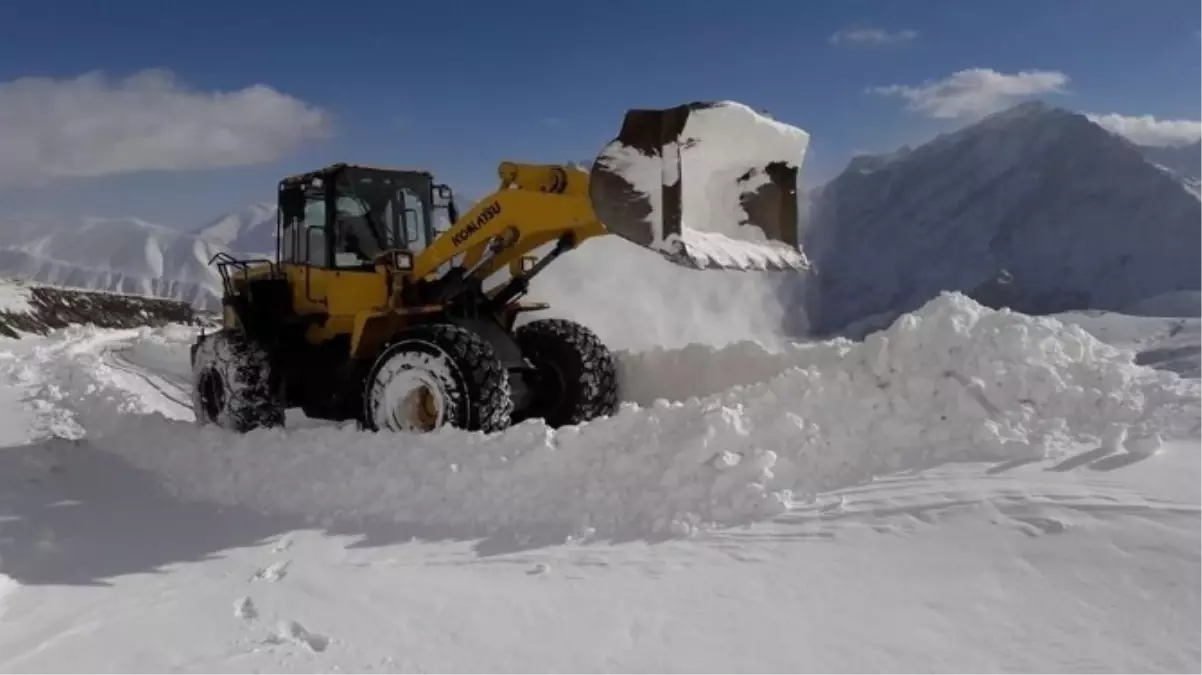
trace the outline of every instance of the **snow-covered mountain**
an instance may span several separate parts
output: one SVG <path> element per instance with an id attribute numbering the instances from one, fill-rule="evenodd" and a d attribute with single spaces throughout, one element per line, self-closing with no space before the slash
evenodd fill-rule
<path id="1" fill-rule="evenodd" d="M 219 306 L 220 278 L 215 268 L 207 264 L 213 255 L 227 249 L 221 241 L 131 218 L 87 218 L 79 227 L 59 226 L 40 236 L 26 239 L 10 236 L 0 250 L 0 275 L 58 286 L 156 296 L 185 301 L 199 307 L 211 309 Z M 23 232 L 18 226 L 4 232 Z"/>
<path id="2" fill-rule="evenodd" d="M 1022 104 L 911 150 L 853 161 L 843 173 L 811 195 L 803 239 L 820 279 L 805 291 L 810 324 L 822 331 L 838 330 L 855 321 L 915 309 L 945 289 L 992 294 L 1019 311 L 1042 313 L 1081 308 L 1117 309 L 1161 293 L 1199 289 L 1202 204 L 1188 181 L 1150 162 L 1142 149 L 1075 113 L 1036 102 Z"/>
<path id="3" fill-rule="evenodd" d="M 190 232 L 133 218 L 86 218 L 80 223 L 63 222 L 46 216 L 13 219 L 3 224 L 4 240 L 0 247 L 0 275 L 59 286 L 163 297 L 185 301 L 205 310 L 220 307 L 220 278 L 216 268 L 207 264 L 214 254 L 231 251 L 237 255 L 274 257 L 276 245 L 276 206 L 271 203 L 255 203 L 220 217 Z"/>
<path id="4" fill-rule="evenodd" d="M 201 237 L 219 242 L 230 250 L 245 254 L 274 256 L 276 249 L 277 229 L 277 209 L 275 204 L 270 202 L 259 202 L 226 214 L 198 229 L 195 234 Z"/>
<path id="5" fill-rule="evenodd" d="M 1148 160 L 1173 172 L 1185 178 L 1197 181 L 1202 177 L 1202 140 L 1188 145 L 1160 146 L 1141 146 L 1141 151 Z"/>
<path id="6" fill-rule="evenodd" d="M 1189 190 L 1202 199 L 1202 141 L 1187 145 L 1165 146 L 1142 146 L 1141 150 L 1146 158 L 1158 167 L 1176 176 L 1186 185 Z"/>

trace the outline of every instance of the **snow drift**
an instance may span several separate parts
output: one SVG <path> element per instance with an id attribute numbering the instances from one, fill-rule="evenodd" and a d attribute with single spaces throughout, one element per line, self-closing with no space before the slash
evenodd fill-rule
<path id="1" fill-rule="evenodd" d="M 1077 326 L 982 307 L 962 295 L 948 293 L 860 344 L 840 340 L 772 354 L 747 344 L 622 356 L 628 400 L 617 416 L 555 431 L 534 420 L 491 436 L 448 430 L 425 436 L 375 434 L 334 427 L 258 431 L 241 436 L 152 416 L 117 421 L 95 411 L 87 423 L 92 443 L 158 475 L 184 497 L 333 522 L 346 518 L 379 518 L 421 525 L 428 531 L 469 536 L 502 531 L 621 536 L 692 532 L 697 528 L 770 518 L 810 495 L 890 473 L 947 462 L 1054 458 L 1072 443 L 1100 443 L 1138 453 L 1153 452 L 1163 436 L 1196 434 L 1199 383 L 1132 364 L 1133 352 L 1108 346 Z"/>

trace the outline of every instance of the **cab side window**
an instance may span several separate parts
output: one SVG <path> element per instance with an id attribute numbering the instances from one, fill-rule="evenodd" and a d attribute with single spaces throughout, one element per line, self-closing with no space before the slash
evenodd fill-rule
<path id="1" fill-rule="evenodd" d="M 294 263 L 298 261 L 303 250 L 300 245 L 301 239 L 299 235 L 303 230 L 303 225 L 286 221 L 283 209 L 277 209 L 277 221 L 280 228 L 279 254 L 281 262 Z"/>
<path id="2" fill-rule="evenodd" d="M 326 220 L 326 212 L 324 200 L 318 197 L 307 199 L 305 206 L 302 230 L 299 234 L 299 261 L 313 266 L 323 267 L 328 266 L 326 234 L 325 230 Z"/>
<path id="3" fill-rule="evenodd" d="M 319 197 L 309 197 L 305 202 L 302 217 L 299 221 L 284 221 L 285 215 L 281 210 L 276 217 L 281 221 L 280 259 L 284 262 L 322 266 L 326 265 L 325 209 L 323 200 Z"/>
<path id="4" fill-rule="evenodd" d="M 342 195 L 337 198 L 335 207 L 334 240 L 334 267 L 339 268 L 358 268 L 371 266 L 373 258 L 382 252 L 380 234 L 372 221 L 373 215 L 363 200 L 347 195 Z"/>
<path id="5" fill-rule="evenodd" d="M 415 255 L 424 250 L 428 245 L 427 233 L 428 229 L 425 216 L 426 210 L 417 192 L 407 188 L 402 188 L 397 191 L 397 203 L 402 210 L 402 235 L 405 247 Z"/>

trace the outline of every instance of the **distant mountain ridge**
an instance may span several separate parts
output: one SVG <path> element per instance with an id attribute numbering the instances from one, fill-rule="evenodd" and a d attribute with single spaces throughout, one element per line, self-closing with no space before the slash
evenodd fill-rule
<path id="1" fill-rule="evenodd" d="M 220 280 L 216 270 L 207 264 L 213 255 L 226 249 L 221 242 L 136 219 L 87 218 L 77 227 L 58 227 L 42 236 L 0 246 L 0 271 L 4 276 L 63 287 L 124 293 L 180 300 L 201 308 L 214 309 L 220 305 Z"/>
<path id="2" fill-rule="evenodd" d="M 201 309 L 220 309 L 221 282 L 217 270 L 207 263 L 218 253 L 274 257 L 276 233 L 276 206 L 262 201 L 220 217 L 190 232 L 163 226 L 134 218 L 85 218 L 77 225 L 36 221 L 6 224 L 7 242 L 0 247 L 0 275 L 55 286 L 88 290 L 96 290 L 179 300 Z"/>
<path id="3" fill-rule="evenodd" d="M 1197 179 L 1202 169 L 1202 140 L 1186 145 L 1164 146 L 1141 146 L 1143 153 L 1149 160 L 1184 176 Z"/>
<path id="4" fill-rule="evenodd" d="M 245 254 L 274 256 L 276 249 L 277 223 L 277 206 L 270 202 L 258 202 L 226 214 L 206 224 L 194 232 L 197 236 L 219 242 L 230 250 Z"/>
<path id="5" fill-rule="evenodd" d="M 811 194 L 803 242 L 819 269 L 819 282 L 805 292 L 809 321 L 821 331 L 832 331 L 870 316 L 910 311 L 944 290 L 997 290 L 999 275 L 1008 275 L 1006 303 L 1019 311 L 1040 313 L 1082 308 L 1114 309 L 1159 293 L 1199 289 L 1200 201 L 1181 177 L 1154 166 L 1140 148 L 1075 113 L 1035 102 L 1022 104 L 913 149 L 884 159 L 855 161 L 843 173 Z"/>

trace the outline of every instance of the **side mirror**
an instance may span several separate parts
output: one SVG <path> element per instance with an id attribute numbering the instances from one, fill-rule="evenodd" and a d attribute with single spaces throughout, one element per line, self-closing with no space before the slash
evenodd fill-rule
<path id="1" fill-rule="evenodd" d="M 437 185 L 435 187 L 437 195 L 440 199 L 446 200 L 450 200 L 452 197 L 452 191 L 449 186 L 445 185 Z"/>

